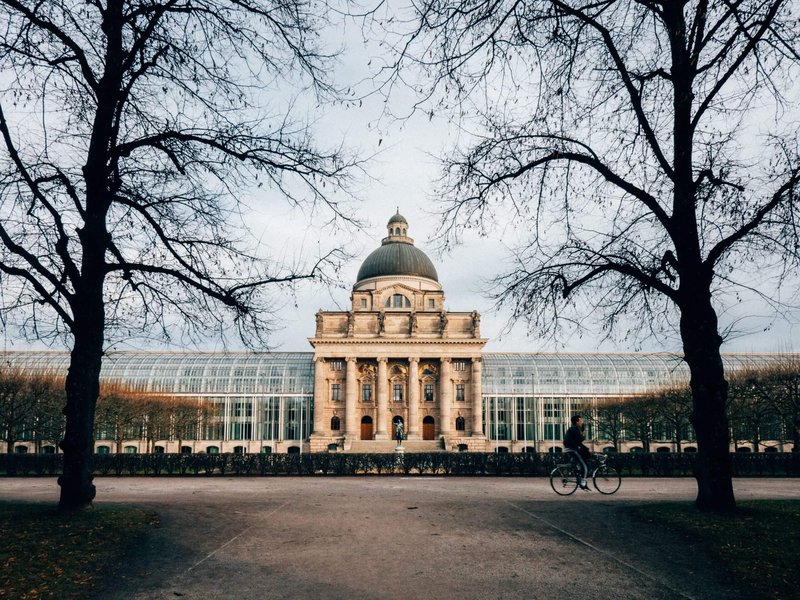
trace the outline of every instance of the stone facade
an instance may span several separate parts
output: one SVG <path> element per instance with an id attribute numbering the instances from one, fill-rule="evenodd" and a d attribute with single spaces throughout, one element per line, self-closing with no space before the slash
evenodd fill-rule
<path id="1" fill-rule="evenodd" d="M 388 223 L 389 235 L 382 241 L 383 245 L 406 244 L 414 249 L 398 247 L 400 259 L 384 259 L 379 270 L 370 267 L 368 277 L 357 281 L 353 289 L 350 311 L 319 311 L 316 316 L 316 333 L 309 341 L 314 348 L 314 415 L 310 451 L 325 451 L 335 448 L 350 450 L 354 441 L 363 442 L 393 439 L 397 420 L 401 421 L 408 441 L 428 441 L 432 447 L 449 448 L 464 444 L 472 451 L 484 451 L 481 385 L 481 354 L 486 341 L 480 335 L 480 315 L 476 312 L 453 312 L 446 310 L 444 293 L 430 265 L 425 269 L 417 269 L 420 260 L 404 260 L 405 256 L 417 259 L 420 253 L 407 235 L 407 223 L 399 214 Z M 424 275 L 407 272 L 416 270 Z"/>

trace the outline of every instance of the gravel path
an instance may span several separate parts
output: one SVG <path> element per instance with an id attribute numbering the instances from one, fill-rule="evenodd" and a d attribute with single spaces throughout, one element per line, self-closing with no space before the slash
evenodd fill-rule
<path id="1" fill-rule="evenodd" d="M 351 599 L 486 598 L 726 599 L 736 593 L 724 573 L 673 533 L 632 518 L 630 506 L 658 500 L 693 500 L 695 485 L 692 479 L 625 479 L 620 493 L 610 497 L 580 491 L 567 499 L 554 495 L 545 479 L 503 478 L 361 477 L 349 478 L 97 478 L 98 503 L 126 503 L 158 512 L 162 522 L 145 548 L 120 568 L 113 586 L 97 594 L 102 600 L 221 599 Z M 800 498 L 800 486 L 795 479 L 742 479 L 735 482 L 737 498 Z M 56 502 L 58 490 L 54 479 L 0 479 L 0 498 L 32 499 Z"/>

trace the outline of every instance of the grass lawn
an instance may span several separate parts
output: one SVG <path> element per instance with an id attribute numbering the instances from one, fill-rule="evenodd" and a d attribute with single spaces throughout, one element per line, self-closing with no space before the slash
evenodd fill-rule
<path id="1" fill-rule="evenodd" d="M 114 566 L 120 564 L 126 553 L 142 541 L 148 529 L 158 523 L 155 515 L 135 508 L 102 506 L 70 514 L 59 513 L 53 504 L 13 502 L 0 502 L 0 598 L 19 600 L 84 598 L 91 595 L 93 589 L 103 576 L 113 572 Z"/>
<path id="2" fill-rule="evenodd" d="M 689 543 L 706 553 L 709 559 L 721 564 L 736 582 L 750 588 L 750 594 L 742 597 L 787 599 L 800 597 L 800 580 L 797 575 L 800 562 L 800 501 L 793 500 L 738 501 L 738 511 L 732 514 L 719 514 L 700 512 L 689 503 L 661 503 L 636 507 L 638 516 L 648 522 L 660 523 L 684 535 Z"/>

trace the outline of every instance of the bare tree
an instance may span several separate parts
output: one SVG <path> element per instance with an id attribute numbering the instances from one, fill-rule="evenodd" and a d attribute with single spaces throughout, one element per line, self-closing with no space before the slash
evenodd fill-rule
<path id="1" fill-rule="evenodd" d="M 143 411 L 144 423 L 143 436 L 146 442 L 146 452 L 153 453 L 155 448 L 156 441 L 170 439 L 171 433 L 170 412 L 168 406 L 170 399 L 153 395 L 143 394 Z"/>
<path id="2" fill-rule="evenodd" d="M 666 425 L 672 437 L 676 452 L 681 452 L 681 441 L 689 439 L 690 419 L 692 407 L 692 394 L 688 386 L 670 386 L 656 392 L 653 396 L 657 418 Z"/>
<path id="3" fill-rule="evenodd" d="M 101 439 L 107 439 L 115 442 L 115 453 L 122 453 L 124 440 L 144 440 L 144 431 L 146 422 L 147 398 L 123 384 L 110 382 L 102 385 L 96 406 L 95 415 L 95 428 Z"/>
<path id="4" fill-rule="evenodd" d="M 169 426 L 170 436 L 177 441 L 179 453 L 185 440 L 198 440 L 201 429 L 201 424 L 207 421 L 212 415 L 213 407 L 209 402 L 190 397 L 176 397 L 161 399 L 165 404 L 165 410 L 169 420 Z"/>
<path id="5" fill-rule="evenodd" d="M 25 393 L 25 376 L 20 372 L 6 368 L 0 371 L 0 431 L 6 444 L 6 453 L 14 453 L 14 446 L 19 437 L 23 425 L 31 420 L 33 412 L 32 407 Z"/>
<path id="6" fill-rule="evenodd" d="M 73 508 L 89 504 L 96 495 L 89 467 L 102 355 L 109 342 L 139 334 L 171 336 L 177 322 L 194 334 L 221 333 L 232 327 L 249 343 L 262 343 L 269 330 L 274 287 L 321 275 L 323 267 L 337 257 L 323 252 L 307 264 L 268 256 L 263 245 L 247 232 L 241 196 L 245 184 L 267 185 L 261 193 L 267 202 L 279 198 L 311 210 L 318 206 L 329 221 L 346 218 L 337 201 L 355 162 L 338 147 L 328 150 L 315 147 L 306 124 L 292 120 L 292 106 L 304 89 L 324 100 L 338 93 L 327 81 L 330 56 L 321 49 L 318 30 L 328 12 L 324 0 L 257 1 L 253 0 L 2 0 L 0 59 L 5 87 L 0 98 L 0 135 L 4 152 L 0 160 L 0 270 L 6 327 L 18 324 L 29 337 L 63 336 L 72 348 L 66 383 L 66 425 L 60 507 Z"/>
<path id="7" fill-rule="evenodd" d="M 778 363 L 775 368 L 757 379 L 757 385 L 761 388 L 767 387 L 761 391 L 762 395 L 769 394 L 771 403 L 777 413 L 781 415 L 793 443 L 792 452 L 800 453 L 800 360 L 797 355 L 786 354 L 778 359 Z"/>
<path id="8" fill-rule="evenodd" d="M 15 443 L 21 439 L 34 441 L 37 452 L 41 450 L 42 441 L 54 441 L 63 428 L 63 420 L 59 414 L 59 409 L 63 404 L 63 380 L 44 373 L 33 373 L 11 367 L 2 367 L 0 371 L 0 431 L 6 444 L 6 450 L 9 454 L 14 451 Z"/>
<path id="9" fill-rule="evenodd" d="M 47 442 L 57 444 L 63 438 L 64 430 L 64 417 L 61 411 L 65 403 L 64 378 L 45 372 L 43 373 L 28 374 L 26 385 L 26 394 L 32 407 L 31 426 L 36 452 L 41 452 L 43 444 Z"/>
<path id="10" fill-rule="evenodd" d="M 623 418 L 625 399 L 600 402 L 594 412 L 595 429 L 597 433 L 598 437 L 608 439 L 612 442 L 614 450 L 619 452 L 620 448 L 620 443 L 624 430 L 624 418 Z"/>
<path id="11" fill-rule="evenodd" d="M 478 132 L 477 140 L 450 156 L 439 193 L 445 200 L 442 235 L 446 244 L 455 243 L 466 226 L 488 233 L 509 214 L 531 234 L 516 253 L 516 265 L 498 279 L 500 303 L 513 307 L 513 319 L 526 320 L 538 335 L 598 317 L 606 331 L 619 331 L 619 323 L 633 323 L 633 330 L 678 330 L 691 375 L 692 421 L 698 438 L 697 507 L 727 511 L 734 508 L 726 405 L 727 387 L 720 351 L 723 340 L 717 315 L 729 291 L 759 294 L 767 301 L 780 300 L 779 285 L 800 261 L 797 199 L 800 180 L 795 97 L 790 97 L 800 61 L 800 33 L 796 5 L 785 0 L 690 1 L 654 0 L 560 0 L 448 2 L 423 0 L 415 5 L 419 15 L 414 31 L 396 43 L 401 53 L 395 69 L 411 63 L 426 70 L 433 80 L 426 97 L 450 105 L 452 96 L 465 126 Z"/>
<path id="12" fill-rule="evenodd" d="M 737 373 L 731 377 L 728 397 L 729 405 L 728 413 L 731 422 L 734 441 L 744 440 L 750 443 L 754 452 L 759 452 L 762 440 L 762 432 L 765 427 L 775 421 L 778 416 L 773 398 L 773 391 L 766 372 L 759 370 L 750 370 Z"/>
<path id="13" fill-rule="evenodd" d="M 653 427 L 657 417 L 657 405 L 653 398 L 636 398 L 626 402 L 623 406 L 623 416 L 626 434 L 627 439 L 638 439 L 642 444 L 642 451 L 648 453 L 651 451 L 650 446 L 653 436 Z"/>

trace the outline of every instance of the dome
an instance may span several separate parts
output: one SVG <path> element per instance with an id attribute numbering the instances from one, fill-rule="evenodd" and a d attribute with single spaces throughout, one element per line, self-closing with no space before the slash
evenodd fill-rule
<path id="1" fill-rule="evenodd" d="M 375 277 L 388 276 L 410 276 L 427 278 L 438 283 L 438 277 L 435 267 L 426 254 L 413 245 L 413 239 L 407 236 L 408 223 L 404 217 L 399 214 L 399 209 L 387 224 L 388 236 L 382 240 L 382 245 L 371 253 L 366 259 L 359 270 L 357 277 L 357 283 L 363 280 Z"/>
<path id="2" fill-rule="evenodd" d="M 384 276 L 410 276 L 423 277 L 438 282 L 438 277 L 435 267 L 426 254 L 411 244 L 403 241 L 385 240 L 383 245 L 372 252 L 360 267 L 357 277 L 357 282 L 370 278 Z"/>
<path id="3" fill-rule="evenodd" d="M 401 224 L 408 225 L 407 220 L 400 214 L 399 209 L 396 213 L 389 221 L 387 225 L 390 227 L 395 224 Z"/>

